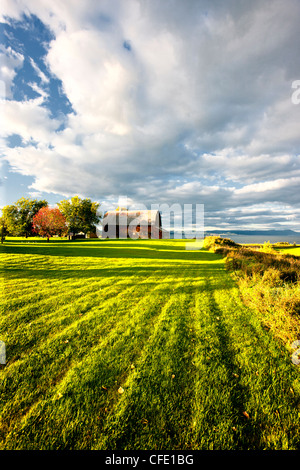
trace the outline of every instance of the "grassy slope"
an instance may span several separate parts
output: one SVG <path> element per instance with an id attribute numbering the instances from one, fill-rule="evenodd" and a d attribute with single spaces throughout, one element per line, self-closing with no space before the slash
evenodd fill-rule
<path id="1" fill-rule="evenodd" d="M 227 272 L 220 256 L 206 251 L 188 251 L 184 249 L 184 241 L 98 241 L 90 241 L 43 243 L 6 242 L 3 258 L 5 267 L 3 309 L 0 322 L 0 338 L 6 342 L 8 363 L 0 372 L 0 449 L 300 449 L 300 385 L 298 368 L 291 362 L 289 354 L 241 302 L 238 289 Z"/>

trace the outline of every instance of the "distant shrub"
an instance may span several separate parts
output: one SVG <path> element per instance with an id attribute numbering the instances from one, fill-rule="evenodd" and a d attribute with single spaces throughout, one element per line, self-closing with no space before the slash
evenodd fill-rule
<path id="1" fill-rule="evenodd" d="M 279 247 L 294 246 L 292 245 L 288 242 L 278 242 L 273 245 L 275 247 Z"/>
<path id="2" fill-rule="evenodd" d="M 220 254 L 225 257 L 226 257 L 231 250 L 231 248 L 227 247 L 220 247 L 217 246 L 213 247 L 211 251 L 214 251 L 214 253 L 219 254 Z"/>
<path id="3" fill-rule="evenodd" d="M 238 247 L 241 246 L 233 241 L 233 240 L 216 236 L 210 236 L 205 238 L 203 243 L 203 247 L 211 251 L 217 252 L 217 249 L 219 253 L 223 253 L 226 254 L 225 250 L 221 250 L 219 249 L 226 248 L 234 247 Z"/>
<path id="4" fill-rule="evenodd" d="M 275 255 L 276 251 L 273 247 L 273 246 L 270 242 L 269 240 L 267 243 L 266 241 L 260 249 L 261 252 L 268 253 L 274 253 Z"/>
<path id="5" fill-rule="evenodd" d="M 205 237 L 205 238 L 203 242 L 203 248 L 209 249 L 213 247 L 215 245 L 215 241 L 220 237 L 208 236 L 210 237 Z"/>

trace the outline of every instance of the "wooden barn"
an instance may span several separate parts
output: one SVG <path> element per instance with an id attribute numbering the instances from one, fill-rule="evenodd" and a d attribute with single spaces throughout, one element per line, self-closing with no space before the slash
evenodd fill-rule
<path id="1" fill-rule="evenodd" d="M 109 211 L 104 214 L 102 225 L 102 238 L 114 238 L 151 239 L 149 238 L 155 239 L 168 238 L 167 233 L 162 227 L 161 216 L 160 212 L 156 210 L 143 210 L 139 211 L 133 210 L 118 210 L 114 211 Z"/>

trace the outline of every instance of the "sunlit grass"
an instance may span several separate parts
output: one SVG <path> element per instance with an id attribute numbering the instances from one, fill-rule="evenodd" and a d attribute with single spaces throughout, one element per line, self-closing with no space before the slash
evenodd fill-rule
<path id="1" fill-rule="evenodd" d="M 241 301 L 239 290 L 224 266 L 222 256 L 202 250 L 185 250 L 185 240 L 83 240 L 72 242 L 57 239 L 48 243 L 40 239 L 24 240 L 10 239 L 2 246 L 3 284 L 0 338 L 6 343 L 7 363 L 0 371 L 1 415 L 0 449 L 300 449 L 299 415 L 300 391 L 298 369 L 292 363 L 288 352 Z"/>
<path id="2" fill-rule="evenodd" d="M 286 254 L 288 254 L 296 256 L 300 256 L 300 246 L 295 246 L 297 247 L 280 248 L 280 252 Z"/>

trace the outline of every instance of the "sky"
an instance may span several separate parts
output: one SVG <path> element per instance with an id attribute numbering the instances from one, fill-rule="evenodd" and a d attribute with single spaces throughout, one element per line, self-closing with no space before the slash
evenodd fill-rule
<path id="1" fill-rule="evenodd" d="M 300 0 L 163 0 L 1 0 L 0 27 L 0 136 L 1 206 L 13 203 L 22 196 L 47 200 L 52 207 L 61 200 L 77 195 L 100 202 L 102 210 L 115 208 L 122 197 L 130 208 L 144 206 L 150 209 L 153 204 L 204 204 L 205 229 L 233 230 L 238 229 L 300 229 Z"/>

